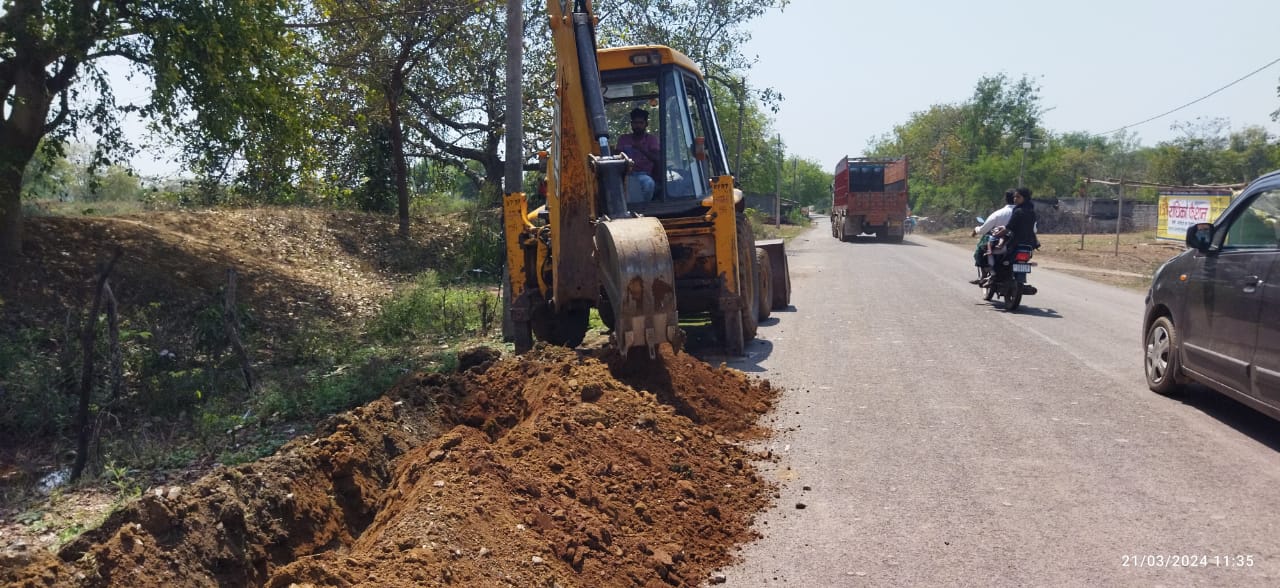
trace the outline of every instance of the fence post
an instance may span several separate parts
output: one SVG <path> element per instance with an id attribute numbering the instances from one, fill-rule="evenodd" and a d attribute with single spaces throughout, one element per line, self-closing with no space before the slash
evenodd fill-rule
<path id="1" fill-rule="evenodd" d="M 1116 230 L 1114 255 L 1118 257 L 1119 246 L 1121 230 L 1123 222 L 1123 209 L 1125 181 L 1124 182 L 1123 176 L 1120 180 L 1117 214 L 1116 225 Z"/>

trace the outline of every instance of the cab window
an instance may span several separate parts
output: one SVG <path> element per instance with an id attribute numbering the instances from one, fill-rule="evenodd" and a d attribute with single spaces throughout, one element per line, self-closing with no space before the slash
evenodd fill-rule
<path id="1" fill-rule="evenodd" d="M 663 147 L 666 166 L 666 193 L 668 199 L 702 198 L 708 194 L 709 186 L 705 172 L 694 156 L 695 151 L 694 138 L 696 133 L 688 95 L 685 90 L 684 77 L 669 69 L 662 90 L 666 116 L 663 129 Z"/>
<path id="2" fill-rule="evenodd" d="M 1242 209 L 1232 220 L 1223 243 L 1223 249 L 1280 249 L 1280 190 L 1268 190 L 1256 196 L 1248 206 Z"/>

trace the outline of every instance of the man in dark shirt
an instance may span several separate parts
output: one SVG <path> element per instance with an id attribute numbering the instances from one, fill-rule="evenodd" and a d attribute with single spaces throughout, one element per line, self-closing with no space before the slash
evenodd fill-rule
<path id="1" fill-rule="evenodd" d="M 627 202 L 646 202 L 652 199 L 655 189 L 654 170 L 661 157 L 659 143 L 656 135 L 647 134 L 649 112 L 641 108 L 635 108 L 630 113 L 632 133 L 619 137 L 617 151 L 624 153 L 635 163 L 627 179 Z"/>

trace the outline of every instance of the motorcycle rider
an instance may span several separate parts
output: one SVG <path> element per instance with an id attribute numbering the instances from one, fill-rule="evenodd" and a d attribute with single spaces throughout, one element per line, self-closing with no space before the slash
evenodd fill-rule
<path id="1" fill-rule="evenodd" d="M 981 236 L 976 246 L 974 254 L 974 265 L 980 269 L 982 276 L 970 281 L 971 284 L 980 284 L 990 273 L 991 262 L 988 258 L 988 245 L 991 232 L 998 227 L 1005 226 L 1009 223 L 1014 207 L 1015 190 L 1011 188 L 1005 191 L 1004 196 L 1006 205 L 988 215 L 982 225 L 974 228 L 971 232 L 971 236 Z"/>
<path id="2" fill-rule="evenodd" d="M 1013 198 L 1014 206 L 1006 226 L 1012 234 L 1013 240 L 1012 244 L 1014 249 L 1020 246 L 1027 246 L 1033 249 L 1038 249 L 1040 244 L 1036 235 L 1036 228 L 1037 218 L 1031 198 L 1032 192 L 1029 188 L 1020 187 L 1015 190 Z"/>

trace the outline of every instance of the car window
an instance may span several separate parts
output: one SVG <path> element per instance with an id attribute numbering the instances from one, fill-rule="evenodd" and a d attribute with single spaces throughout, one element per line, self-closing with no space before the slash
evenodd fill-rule
<path id="1" fill-rule="evenodd" d="M 1269 190 L 1260 194 L 1232 220 L 1223 244 L 1223 249 L 1280 249 L 1280 190 Z"/>

